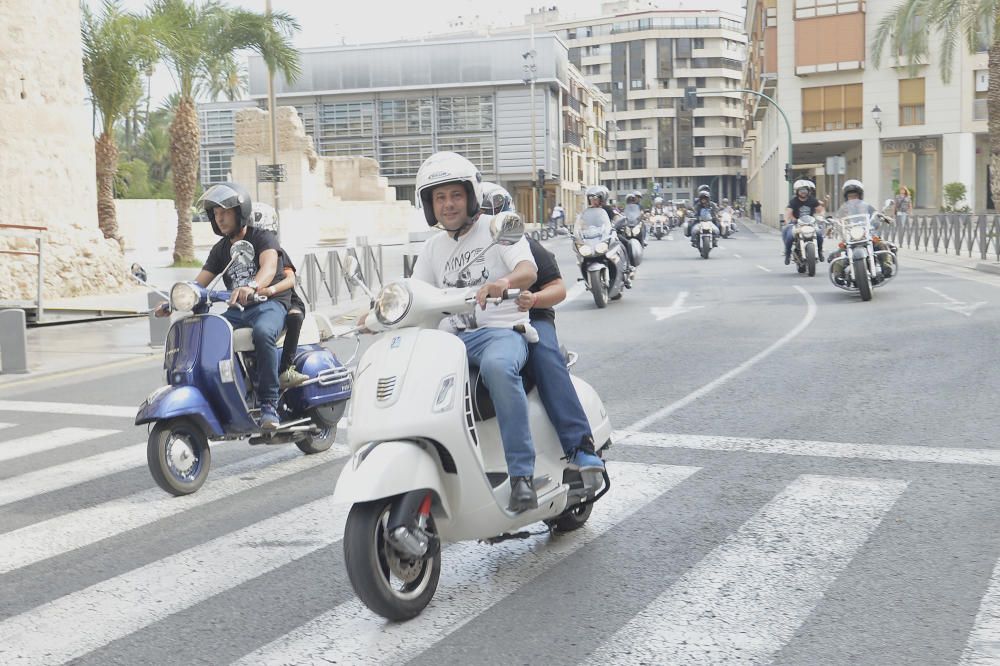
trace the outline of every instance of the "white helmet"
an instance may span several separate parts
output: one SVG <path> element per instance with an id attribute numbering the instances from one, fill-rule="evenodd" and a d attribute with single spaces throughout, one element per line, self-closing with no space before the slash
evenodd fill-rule
<path id="1" fill-rule="evenodd" d="M 607 205 L 609 198 L 609 192 L 607 188 L 601 185 L 593 185 L 595 186 L 588 187 L 585 192 L 585 196 L 589 203 L 589 198 L 599 198 L 602 205 Z"/>
<path id="2" fill-rule="evenodd" d="M 810 194 L 815 194 L 816 188 L 815 184 L 811 181 L 806 179 L 800 179 L 794 182 L 793 189 L 796 193 L 800 189 L 804 188 L 808 190 Z"/>
<path id="3" fill-rule="evenodd" d="M 482 182 L 482 192 L 481 211 L 487 215 L 495 215 L 505 211 L 513 211 L 513 199 L 507 190 L 500 185 L 490 182 Z"/>
<path id="4" fill-rule="evenodd" d="M 460 183 L 465 186 L 467 197 L 467 214 L 470 220 L 479 212 L 482 198 L 482 176 L 478 169 L 467 159 L 454 152 L 443 151 L 435 153 L 426 159 L 420 167 L 416 176 L 416 193 L 421 202 L 426 220 L 429 226 L 433 227 L 438 224 L 433 208 L 431 196 L 433 189 L 441 185 L 452 183 Z"/>
<path id="5" fill-rule="evenodd" d="M 277 233 L 277 213 L 272 205 L 261 202 L 253 202 L 252 207 L 252 214 L 250 222 L 250 226 L 260 229 L 262 229 Z"/>
<path id="6" fill-rule="evenodd" d="M 658 196 L 654 199 L 654 204 L 658 206 L 662 206 L 663 202 L 663 198 Z"/>
<path id="7" fill-rule="evenodd" d="M 850 179 L 845 182 L 842 188 L 842 193 L 845 198 L 850 193 L 856 193 L 858 197 L 863 199 L 864 195 L 864 187 L 861 181 L 854 179 Z"/>

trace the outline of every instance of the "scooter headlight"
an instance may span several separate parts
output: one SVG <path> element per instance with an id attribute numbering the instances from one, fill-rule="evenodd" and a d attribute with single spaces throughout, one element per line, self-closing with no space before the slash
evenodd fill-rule
<path id="1" fill-rule="evenodd" d="M 581 256 L 590 256 L 594 250 L 589 245 L 585 244 L 580 244 L 576 246 Z"/>
<path id="2" fill-rule="evenodd" d="M 178 282 L 171 288 L 170 297 L 171 308 L 176 311 L 187 312 L 193 310 L 200 300 L 200 296 L 198 292 L 192 285 L 182 282 Z"/>
<path id="3" fill-rule="evenodd" d="M 866 231 L 863 226 L 859 225 L 855 225 L 850 228 L 849 232 L 849 236 L 851 241 L 860 241 L 864 239 L 866 235 Z"/>
<path id="4" fill-rule="evenodd" d="M 375 315 L 384 326 L 391 326 L 396 324 L 404 318 L 408 312 L 412 301 L 412 295 L 405 285 L 401 283 L 395 282 L 384 286 L 377 296 L 375 306 Z"/>
<path id="5" fill-rule="evenodd" d="M 815 228 L 811 225 L 799 225 L 799 232 L 801 236 L 808 237 L 812 237 L 815 233 Z"/>
<path id="6" fill-rule="evenodd" d="M 641 233 L 641 224 L 639 224 L 632 227 L 632 235 L 638 237 Z"/>
<path id="7" fill-rule="evenodd" d="M 594 252 L 598 254 L 603 254 L 607 252 L 609 248 L 608 242 L 599 242 L 594 249 Z"/>

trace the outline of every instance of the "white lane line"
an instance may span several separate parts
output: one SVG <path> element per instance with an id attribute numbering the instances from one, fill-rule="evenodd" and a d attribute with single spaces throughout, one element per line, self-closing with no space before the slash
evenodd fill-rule
<path id="1" fill-rule="evenodd" d="M 735 254 L 733 256 L 736 258 L 742 258 L 741 255 L 733 253 Z"/>
<path id="2" fill-rule="evenodd" d="M 52 466 L 6 479 L 0 479 L 0 506 L 76 485 L 119 472 L 146 465 L 146 443 L 144 442 L 108 452 Z"/>
<path id="3" fill-rule="evenodd" d="M 94 429 L 70 427 L 57 429 L 43 433 L 6 441 L 0 443 L 0 461 L 8 461 L 32 455 L 38 453 L 79 443 L 84 442 L 119 433 L 119 430 Z"/>
<path id="4" fill-rule="evenodd" d="M 567 297 L 553 308 L 557 309 L 561 307 L 578 297 L 585 292 L 586 288 L 582 282 L 577 282 L 567 290 Z"/>
<path id="5" fill-rule="evenodd" d="M 651 307 L 649 312 L 659 321 L 704 307 L 703 305 L 685 306 L 684 304 L 690 292 L 681 291 L 670 306 L 664 307 Z"/>
<path id="6" fill-rule="evenodd" d="M 17 424 L 9 423 L 0 423 L 0 429 L 4 429 L 12 427 Z"/>
<path id="7" fill-rule="evenodd" d="M 633 423 L 626 429 L 638 431 L 697 400 L 753 366 L 792 340 L 808 327 L 815 317 L 817 307 L 814 299 L 806 290 L 799 286 L 794 287 L 805 298 L 807 305 L 807 312 L 803 319 L 790 331 L 770 346 L 721 376 L 684 397 L 665 407 Z"/>
<path id="8" fill-rule="evenodd" d="M 344 603 L 236 662 L 243 665 L 325 663 L 374 664 L 400 664 L 414 657 L 522 587 L 580 548 L 597 538 L 696 472 L 699 468 L 612 462 L 608 465 L 613 485 L 608 495 L 597 503 L 586 526 L 575 532 L 553 538 L 538 538 L 492 546 L 464 541 L 445 550 L 437 598 L 420 616 L 405 623 L 392 624 L 375 615 L 355 599 Z"/>
<path id="9" fill-rule="evenodd" d="M 197 494 L 177 499 L 155 488 L 32 524 L 0 535 L 0 575 L 92 544 L 154 522 L 286 477 L 315 466 L 348 456 L 347 448 L 338 445 L 325 453 L 314 456 L 304 456 L 294 447 L 273 450 L 212 471 L 210 481 Z"/>
<path id="10" fill-rule="evenodd" d="M 0 660 L 5 666 L 59 664 L 81 656 L 138 630 L 334 543 L 342 539 L 348 506 L 334 505 L 331 495 L 70 594 L 0 623 Z"/>
<path id="11" fill-rule="evenodd" d="M 19 412 L 98 416 L 117 417 L 134 419 L 138 410 L 136 406 L 119 406 L 53 402 L 16 401 L 0 400 L 0 411 L 14 411 Z"/>
<path id="12" fill-rule="evenodd" d="M 961 301 L 945 294 L 942 292 L 932 287 L 926 287 L 924 288 L 939 297 L 945 299 L 945 302 L 936 302 L 927 304 L 941 307 L 944 309 L 958 313 L 970 318 L 974 312 L 979 308 L 987 304 L 987 301 L 969 302 Z"/>
<path id="13" fill-rule="evenodd" d="M 769 273 L 772 272 L 771 269 L 765 267 L 761 265 L 756 265 L 757 268 L 761 269 L 761 270 Z"/>
<path id="14" fill-rule="evenodd" d="M 615 431 L 613 439 L 616 445 L 633 445 L 721 452 L 738 452 L 884 461 L 987 466 L 1000 466 L 1000 449 L 985 449 L 846 443 L 821 441 L 749 438 L 623 431 Z"/>
<path id="15" fill-rule="evenodd" d="M 995 666 L 1000 663 L 1000 561 L 999 559 L 993 571 L 988 589 L 982 600 L 973 628 L 969 635 L 966 646 L 959 661 L 960 666 Z"/>
<path id="16" fill-rule="evenodd" d="M 805 475 L 797 478 L 741 527 L 610 638 L 586 660 L 590 663 L 639 664 L 679 664 L 766 663 L 786 643 L 823 597 L 825 593 L 905 489 L 906 481 Z"/>

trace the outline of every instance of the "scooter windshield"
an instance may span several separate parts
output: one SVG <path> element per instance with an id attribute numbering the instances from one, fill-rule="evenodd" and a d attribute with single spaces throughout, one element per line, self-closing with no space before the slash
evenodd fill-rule
<path id="1" fill-rule="evenodd" d="M 611 222 L 606 211 L 601 208 L 588 208 L 579 216 L 577 224 L 577 232 L 581 239 L 587 240 L 596 239 L 602 239 L 606 233 L 606 229 L 610 228 Z"/>

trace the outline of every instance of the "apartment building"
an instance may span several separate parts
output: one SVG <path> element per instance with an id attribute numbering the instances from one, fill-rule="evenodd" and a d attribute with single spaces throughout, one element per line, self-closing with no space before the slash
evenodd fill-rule
<path id="1" fill-rule="evenodd" d="M 569 46 L 569 61 L 580 69 L 588 81 L 610 96 L 607 161 L 601 172 L 602 181 L 620 199 L 633 190 L 648 191 L 655 189 L 666 198 L 690 198 L 699 184 L 710 184 L 716 196 L 734 198 L 746 192 L 742 162 L 742 98 L 739 92 L 747 43 L 740 17 L 719 11 L 653 9 L 633 1 L 604 3 L 600 18 L 561 22 L 555 9 L 544 10 L 528 18 L 553 32 Z M 684 88 L 691 86 L 720 94 L 698 98 L 697 108 L 687 109 L 683 103 Z"/>
<path id="2" fill-rule="evenodd" d="M 450 150 L 463 154 L 479 167 L 485 179 L 503 184 L 513 195 L 518 209 L 533 221 L 532 190 L 541 171 L 544 179 L 542 209 L 547 214 L 557 202 L 574 212 L 583 204 L 582 185 L 597 174 L 606 145 L 604 110 L 608 99 L 569 63 L 567 46 L 552 33 L 531 34 L 524 29 L 517 34 L 465 37 L 452 35 L 421 41 L 307 49 L 302 52 L 302 76 L 293 84 L 276 79 L 276 103 L 295 107 L 321 156 L 363 156 L 375 159 L 399 198 L 415 201 L 415 176 L 420 165 L 433 151 Z M 232 110 L 246 102 L 202 105 L 202 182 L 210 182 L 226 169 L 232 152 L 231 131 Z M 260 56 L 251 56 L 249 63 L 249 104 L 266 105 L 267 71 Z M 535 96 L 532 100 L 525 64 L 534 62 Z M 535 118 L 532 142 L 532 108 Z"/>
<path id="3" fill-rule="evenodd" d="M 750 46 L 744 74 L 744 86 L 772 97 L 787 117 L 791 138 L 778 108 L 756 95 L 746 95 L 744 124 L 749 197 L 763 202 L 766 219 L 776 220 L 789 196 L 784 174 L 791 143 L 793 175 L 816 179 L 821 194 L 830 193 L 837 200 L 836 184 L 847 178 L 860 178 L 866 186 L 866 199 L 875 203 L 892 197 L 903 184 L 913 192 L 917 209 L 939 210 L 944 184 L 957 181 L 967 185 L 967 204 L 976 211 L 994 207 L 987 176 L 988 151 L 986 113 L 988 39 L 984 30 L 977 53 L 969 54 L 962 44 L 958 45 L 949 85 L 941 79 L 938 48 L 931 39 L 932 53 L 926 64 L 911 66 L 909 60 L 885 49 L 880 69 L 873 66 L 871 45 L 880 21 L 899 4 L 894 0 L 757 0 L 748 3 L 745 24 Z M 844 156 L 846 175 L 826 174 L 825 165 L 828 156 Z"/>

